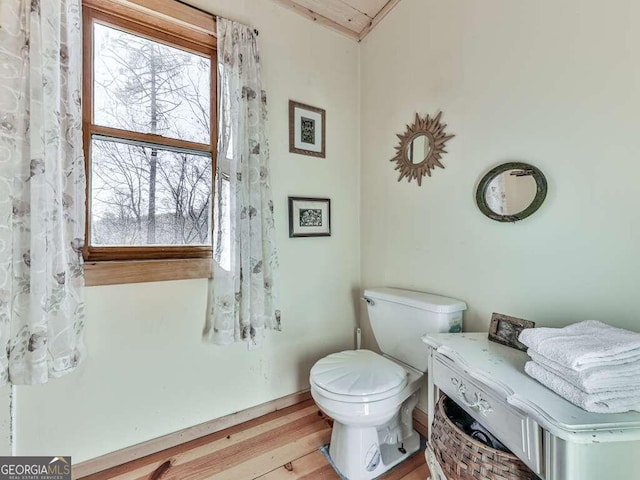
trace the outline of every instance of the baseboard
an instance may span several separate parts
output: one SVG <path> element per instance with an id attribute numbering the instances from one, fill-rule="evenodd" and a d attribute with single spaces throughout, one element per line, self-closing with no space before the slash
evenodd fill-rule
<path id="1" fill-rule="evenodd" d="M 119 450 L 78 464 L 73 466 L 73 478 L 78 479 L 164 450 L 240 424 L 310 399 L 311 395 L 307 389 L 269 402 L 197 425 L 154 439 Z"/>
<path id="2" fill-rule="evenodd" d="M 420 409 L 416 408 L 413 411 L 414 429 L 423 436 L 428 439 L 428 415 Z"/>

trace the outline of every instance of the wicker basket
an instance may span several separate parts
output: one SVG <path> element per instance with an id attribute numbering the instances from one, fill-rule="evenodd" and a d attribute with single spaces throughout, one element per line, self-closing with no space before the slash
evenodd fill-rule
<path id="1" fill-rule="evenodd" d="M 431 431 L 431 444 L 437 460 L 448 480 L 534 480 L 538 478 L 520 459 L 513 454 L 494 449 L 472 438 L 458 428 L 447 416 L 444 409 L 444 402 L 447 397 L 443 395 L 438 402 Z"/>

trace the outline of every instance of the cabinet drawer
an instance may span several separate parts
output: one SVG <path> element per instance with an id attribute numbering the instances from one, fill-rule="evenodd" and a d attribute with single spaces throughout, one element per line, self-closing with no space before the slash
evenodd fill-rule
<path id="1" fill-rule="evenodd" d="M 433 380 L 435 385 L 490 431 L 508 448 L 526 464 L 538 475 L 542 474 L 541 429 L 538 424 L 522 414 L 497 396 L 489 387 L 474 379 L 458 368 L 448 358 L 436 354 L 434 358 L 433 369 L 429 374 L 433 376 Z"/>

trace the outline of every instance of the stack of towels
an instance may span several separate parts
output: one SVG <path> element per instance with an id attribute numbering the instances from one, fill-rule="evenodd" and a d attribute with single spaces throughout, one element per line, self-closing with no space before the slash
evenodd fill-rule
<path id="1" fill-rule="evenodd" d="M 640 334 L 626 330 L 615 328 L 601 322 L 588 320 L 562 328 L 536 328 L 523 330 L 518 339 L 528 347 L 528 353 L 531 359 L 525 366 L 526 373 L 567 400 L 589 412 L 604 413 L 620 413 L 632 410 L 640 411 Z"/>

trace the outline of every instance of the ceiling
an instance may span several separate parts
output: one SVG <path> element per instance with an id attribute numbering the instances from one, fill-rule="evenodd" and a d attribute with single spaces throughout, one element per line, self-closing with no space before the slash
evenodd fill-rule
<path id="1" fill-rule="evenodd" d="M 311 20 L 333 29 L 358 41 L 362 40 L 400 0 L 272 0 L 294 11 Z"/>

